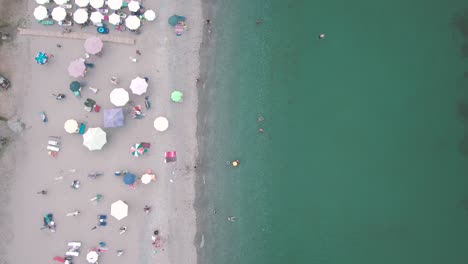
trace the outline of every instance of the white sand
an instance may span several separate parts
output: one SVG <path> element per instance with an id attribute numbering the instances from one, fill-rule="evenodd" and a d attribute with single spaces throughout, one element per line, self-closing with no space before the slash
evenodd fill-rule
<path id="1" fill-rule="evenodd" d="M 11 210 L 4 219 L 11 219 L 10 226 L 4 226 L 12 232 L 2 232 L 2 238 L 9 242 L 0 263 L 50 263 L 53 256 L 63 256 L 68 241 L 83 241 L 82 253 L 73 263 L 86 263 L 85 255 L 88 249 L 97 245 L 99 241 L 105 241 L 110 250 L 102 254 L 100 263 L 196 263 L 196 250 L 194 244 L 196 229 L 195 211 L 193 207 L 195 174 L 194 169 L 197 152 L 196 131 L 197 92 L 195 86 L 195 80 L 199 73 L 199 51 L 203 25 L 201 1 L 161 0 L 143 2 L 145 7 L 157 11 L 157 19 L 142 26 L 142 34 L 138 35 L 110 30 L 112 34 L 135 37 L 137 45 L 131 46 L 105 43 L 103 56 L 90 58 L 95 65 L 82 81 L 100 90 L 96 95 L 84 87 L 81 100 L 76 99 L 68 89 L 69 82 L 73 80 L 67 73 L 68 62 L 84 55 L 83 41 L 35 37 L 18 37 L 13 47 L 7 48 L 16 52 L 7 60 L 16 71 L 10 77 L 14 85 L 8 96 L 20 95 L 20 100 L 17 104 L 17 114 L 28 128 L 17 138 L 16 145 L 9 150 L 16 152 L 16 169 L 11 184 L 9 201 L 1 201 Z M 135 120 L 127 115 L 125 128 L 106 129 L 108 142 L 101 151 L 90 152 L 83 146 L 81 135 L 67 135 L 62 126 L 67 119 L 74 118 L 90 127 L 102 126 L 102 113 L 88 113 L 83 108 L 83 103 L 87 97 L 95 100 L 103 109 L 112 107 L 108 96 L 113 87 L 109 81 L 111 75 L 120 78 L 120 86 L 128 89 L 131 80 L 138 75 L 150 78 L 149 96 L 154 108 L 144 112 L 147 116 L 141 120 Z M 146 185 L 141 184 L 134 190 L 123 184 L 122 178 L 114 176 L 113 171 L 126 169 L 138 175 L 144 174 L 145 169 L 152 169 L 158 176 L 157 182 Z M 190 29 L 178 38 L 166 21 L 172 14 L 185 15 Z M 110 216 L 110 204 L 120 198 L 129 204 L 129 216 L 119 222 Z M 52 158 L 46 154 L 46 144 L 49 136 L 60 136 L 63 145 L 57 158 Z M 128 151 L 132 143 L 149 142 L 152 146 L 148 153 L 138 158 L 132 157 Z M 43 216 L 49 212 L 53 213 L 57 224 L 57 233 L 40 230 Z M 151 243 L 151 233 L 158 228 L 165 242 L 162 249 L 154 255 Z M 153 127 L 153 121 L 159 114 L 169 118 L 170 126 L 166 132 L 158 133 Z M 49 64 L 42 66 L 35 64 L 33 58 L 38 51 L 50 52 L 55 56 Z M 177 150 L 178 159 L 177 163 L 167 164 L 163 163 L 163 153 L 168 150 Z M 170 94 L 175 88 L 184 92 L 184 103 L 178 104 L 170 102 Z M 108 214 L 108 226 L 91 230 L 97 223 L 97 214 Z M 104 198 L 97 206 L 88 200 L 97 193 L 103 194 Z M 50 94 L 64 92 L 68 98 L 62 102 L 56 101 Z M 88 173 L 97 170 L 106 174 L 95 180 L 87 178 Z M 82 186 L 78 191 L 68 187 L 74 179 L 81 180 Z M 58 26 L 46 27 L 38 25 L 34 21 L 28 25 L 32 28 L 60 30 Z M 144 96 L 131 95 L 131 101 L 144 106 Z M 45 111 L 49 118 L 48 124 L 41 123 L 39 111 Z M 153 205 L 150 215 L 144 215 L 143 208 L 145 204 Z M 67 213 L 76 210 L 82 211 L 78 217 L 65 217 Z M 128 226 L 128 231 L 121 236 L 118 231 L 120 226 Z M 31 15 L 36 1 L 29 0 L 28 5 Z M 45 188 L 49 193 L 43 197 L 35 193 Z M 119 249 L 126 250 L 123 256 L 117 257 L 114 252 Z M 129 56 L 139 58 L 137 63 L 130 62 Z M 141 51 L 142 56 L 135 55 L 136 48 Z M 91 32 L 96 28 L 91 26 L 86 30 Z M 63 44 L 61 48 L 56 47 L 57 43 Z M 76 26 L 73 31 L 81 31 Z M 69 169 L 77 169 L 74 174 Z M 54 180 L 62 176 L 64 180 Z"/>

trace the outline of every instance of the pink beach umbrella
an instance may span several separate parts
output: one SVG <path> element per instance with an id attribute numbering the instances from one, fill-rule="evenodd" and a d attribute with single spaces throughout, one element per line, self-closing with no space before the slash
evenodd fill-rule
<path id="1" fill-rule="evenodd" d="M 69 64 L 68 71 L 69 75 L 75 78 L 82 77 L 84 76 L 86 69 L 86 65 L 85 67 L 84 61 L 80 60 L 81 59 L 76 59 Z"/>
<path id="2" fill-rule="evenodd" d="M 102 51 L 103 45 L 103 43 L 101 39 L 97 37 L 91 37 L 85 40 L 84 47 L 86 52 L 94 55 L 97 54 Z"/>

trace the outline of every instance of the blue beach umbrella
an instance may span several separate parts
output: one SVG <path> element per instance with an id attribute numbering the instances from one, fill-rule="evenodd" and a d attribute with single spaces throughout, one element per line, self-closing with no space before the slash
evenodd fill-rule
<path id="1" fill-rule="evenodd" d="M 135 183 L 136 177 L 134 174 L 128 173 L 126 174 L 125 175 L 123 179 L 124 183 L 128 185 L 131 185 Z"/>
<path id="2" fill-rule="evenodd" d="M 123 112 L 121 108 L 114 108 L 112 109 L 105 109 L 104 112 L 104 127 L 109 128 L 111 128 L 120 127 L 124 125 L 124 116 Z"/>
<path id="3" fill-rule="evenodd" d="M 43 52 L 39 52 L 35 58 L 36 62 L 41 65 L 46 64 L 48 62 L 48 58 L 47 54 Z"/>

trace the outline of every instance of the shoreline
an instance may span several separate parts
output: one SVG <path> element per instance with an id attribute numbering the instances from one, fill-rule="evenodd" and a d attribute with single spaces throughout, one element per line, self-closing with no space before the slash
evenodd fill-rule
<path id="1" fill-rule="evenodd" d="M 19 100 L 17 114 L 25 123 L 27 128 L 7 150 L 17 152 L 16 159 L 25 162 L 16 166 L 7 202 L 12 210 L 9 230 L 13 230 L 4 254 L 0 252 L 0 261 L 7 259 L 14 262 L 26 241 L 39 243 L 37 247 L 23 256 L 24 262 L 35 260 L 47 262 L 55 255 L 61 255 L 67 241 L 78 240 L 84 243 L 82 253 L 105 236 L 113 250 L 127 246 L 124 256 L 117 258 L 114 253 L 104 256 L 103 263 L 153 263 L 196 263 L 196 212 L 193 206 L 195 199 L 195 171 L 198 149 L 196 137 L 198 97 L 195 87 L 195 79 L 200 73 L 199 51 L 203 21 L 200 0 L 188 5 L 173 1 L 164 1 L 157 4 L 158 19 L 154 24 L 144 26 L 134 47 L 105 44 L 105 54 L 96 61 L 96 69 L 86 77 L 86 82 L 95 84 L 101 91 L 96 95 L 85 95 L 96 97 L 104 108 L 109 108 L 107 96 L 111 88 L 104 79 L 96 73 L 108 66 L 119 65 L 117 54 L 130 54 L 139 48 L 144 55 L 137 64 L 125 61 L 126 66 L 113 69 L 126 84 L 136 74 L 150 77 L 150 97 L 154 105 L 142 122 L 126 119 L 129 124 L 118 130 L 107 130 L 109 142 L 101 152 L 83 151 L 80 140 L 64 133 L 62 120 L 71 117 L 87 121 L 90 126 L 100 123 L 98 116 L 84 114 L 78 101 L 68 93 L 65 104 L 59 105 L 49 95 L 65 86 L 69 79 L 62 76 L 67 62 L 74 57 L 79 56 L 82 43 L 71 40 L 58 40 L 64 46 L 59 49 L 54 47 L 57 40 L 39 38 L 17 37 L 12 44 L 23 46 L 14 68 L 20 75 L 31 76 L 31 83 L 47 83 L 47 85 L 28 85 L 28 78 L 10 77 L 13 83 L 10 92 Z M 158 180 L 153 187 L 139 186 L 135 193 L 114 182 L 112 172 L 123 167 L 139 174 L 144 167 L 156 170 Z M 106 230 L 89 231 L 96 213 L 107 212 L 109 203 L 117 198 L 130 202 L 130 219 L 110 223 L 111 227 Z M 180 37 L 176 37 L 167 24 L 167 17 L 175 13 L 187 16 L 190 29 Z M 50 135 L 59 134 L 65 144 L 56 160 L 50 158 L 44 151 L 43 141 Z M 127 145 L 136 140 L 149 141 L 153 146 L 148 155 L 137 160 L 127 154 Z M 36 230 L 42 214 L 52 210 L 57 218 L 58 230 L 55 235 Z M 41 48 L 55 55 L 54 62 L 44 67 L 34 66 L 30 55 Z M 166 115 L 170 121 L 170 129 L 162 135 L 146 128 L 157 115 Z M 165 242 L 165 248 L 155 255 L 150 252 L 151 246 L 150 234 L 154 228 L 160 229 Z M 87 197 L 103 188 L 116 189 L 107 194 L 103 205 L 88 208 Z M 167 99 L 172 89 L 181 89 L 186 97 L 182 105 L 170 104 Z M 172 149 L 177 150 L 178 158 L 177 164 L 163 164 L 161 152 Z M 103 170 L 105 177 L 91 183 L 81 176 L 94 169 Z M 83 180 L 83 189 L 79 195 L 67 188 L 69 180 L 75 178 Z M 75 207 L 83 211 L 77 219 L 63 218 L 64 212 Z M 49 116 L 49 124 L 39 124 L 36 112 L 44 108 Z M 154 213 L 146 217 L 140 208 L 145 201 L 151 201 Z M 114 229 L 123 224 L 130 226 L 124 242 Z M 50 195 L 39 197 L 34 193 L 40 188 L 48 188 Z M 32 3 L 28 1 L 29 7 L 22 10 L 29 11 L 26 17 L 30 17 Z M 46 80 L 51 71 L 58 74 L 52 79 Z M 67 201 L 53 200 L 60 197 L 67 197 Z M 64 177 L 64 181 L 54 181 L 55 177 Z M 135 96 L 135 101 L 141 104 L 141 98 Z M 71 168 L 76 169 L 77 173 L 68 173 Z M 137 130 L 139 134 L 132 134 L 131 129 Z M 147 3 L 148 7 L 154 7 L 155 3 Z M 63 105 L 74 108 L 73 112 Z"/>
<path id="2" fill-rule="evenodd" d="M 200 61 L 200 71 L 199 78 L 201 81 L 196 87 L 198 91 L 197 124 L 197 129 L 196 134 L 198 147 L 197 166 L 195 186 L 195 198 L 193 203 L 196 213 L 196 235 L 194 241 L 197 253 L 197 263 L 207 263 L 205 247 L 206 243 L 211 243 L 211 241 L 207 241 L 206 234 L 208 225 L 207 220 L 211 213 L 209 209 L 209 201 L 205 200 L 209 198 L 205 192 L 205 179 L 207 167 L 204 162 L 206 151 L 207 132 L 209 133 L 206 128 L 208 116 L 210 112 L 207 106 L 210 101 L 209 86 L 207 88 L 207 83 L 210 79 L 209 71 L 215 56 L 215 41 L 214 37 L 216 32 L 212 33 L 213 28 L 208 28 L 213 26 L 216 5 L 215 0 L 201 0 L 202 5 L 203 27 L 203 34 L 202 41 L 200 45 L 199 55 Z M 206 25 L 206 19 L 211 19 L 212 25 Z"/>

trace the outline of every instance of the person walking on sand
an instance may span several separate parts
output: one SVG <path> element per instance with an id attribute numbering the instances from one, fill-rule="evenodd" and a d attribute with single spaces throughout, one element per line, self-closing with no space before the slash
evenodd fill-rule
<path id="1" fill-rule="evenodd" d="M 75 211 L 73 212 L 67 213 L 66 216 L 76 216 L 80 214 L 80 212 L 79 211 Z"/>
<path id="2" fill-rule="evenodd" d="M 141 56 L 141 52 L 138 50 L 136 50 L 136 54 L 140 56 Z"/>
<path id="3" fill-rule="evenodd" d="M 117 77 L 111 77 L 110 80 L 111 83 L 115 85 L 119 84 L 118 83 L 118 81 Z"/>
<path id="4" fill-rule="evenodd" d="M 42 190 L 38 192 L 37 193 L 37 194 L 46 195 L 47 193 L 47 191 L 46 190 Z"/>

